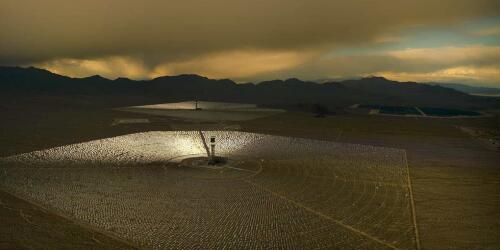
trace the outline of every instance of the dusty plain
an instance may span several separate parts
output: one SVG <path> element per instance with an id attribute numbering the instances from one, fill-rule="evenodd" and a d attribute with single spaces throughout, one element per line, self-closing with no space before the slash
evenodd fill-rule
<path id="1" fill-rule="evenodd" d="M 498 249 L 500 245 L 500 172 L 500 153 L 460 130 L 457 126 L 462 126 L 498 130 L 500 126 L 499 117 L 468 119 L 436 119 L 358 115 L 348 114 L 316 118 L 312 114 L 293 112 L 242 122 L 201 122 L 194 124 L 177 119 L 143 114 L 133 114 L 110 110 L 94 110 L 66 107 L 11 107 L 3 110 L 0 126 L 0 156 L 7 156 L 97 139 L 145 131 L 172 130 L 172 127 L 188 127 L 194 130 L 199 129 L 233 126 L 243 131 L 297 137 L 400 148 L 406 150 L 415 200 L 417 223 L 422 249 Z M 77 247 L 95 244 L 90 248 L 125 248 L 121 240 L 98 233 L 91 228 L 60 217 L 48 211 L 44 211 L 45 216 L 35 216 L 44 221 L 30 220 L 36 224 L 27 224 L 25 214 L 43 210 L 34 205 L 18 199 L 0 191 L 0 218 L 10 218 L 9 226 L 0 228 L 0 248 L 53 247 L 62 243 Z M 149 124 L 123 124 L 111 127 L 114 119 L 150 119 Z M 82 237 L 69 237 L 59 234 L 62 226 L 66 232 L 72 232 Z M 30 238 L 24 233 L 11 233 L 30 231 Z M 102 238 L 91 240 L 96 233 Z"/>

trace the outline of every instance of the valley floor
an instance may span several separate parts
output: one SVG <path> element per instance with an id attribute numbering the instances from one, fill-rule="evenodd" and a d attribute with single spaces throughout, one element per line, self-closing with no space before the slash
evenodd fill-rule
<path id="1" fill-rule="evenodd" d="M 431 120 L 423 118 L 386 117 L 364 116 L 337 116 L 324 119 L 313 118 L 305 114 L 286 114 L 277 119 L 277 117 L 251 121 L 244 126 L 244 130 L 265 132 L 267 133 L 373 145 L 387 146 L 405 149 L 407 152 L 416 206 L 416 213 L 422 249 L 498 249 L 500 245 L 500 168 L 500 152 L 460 131 L 456 126 L 463 125 L 498 130 L 500 126 L 498 118 L 480 119 L 449 119 Z"/>
<path id="2" fill-rule="evenodd" d="M 310 114 L 291 112 L 244 122 L 233 122 L 228 124 L 206 123 L 193 124 L 157 116 L 124 113 L 116 111 L 88 110 L 63 108 L 53 109 L 49 108 L 43 109 L 26 108 L 18 110 L 9 110 L 4 113 L 0 125 L 0 156 L 6 156 L 73 143 L 143 131 L 169 130 L 176 128 L 202 129 L 206 127 L 233 126 L 244 131 L 354 143 L 395 147 L 406 150 L 411 174 L 421 246 L 425 249 L 498 249 L 500 245 L 500 181 L 500 152 L 486 146 L 457 127 L 462 126 L 495 129 L 500 128 L 500 117 L 469 119 L 435 119 L 355 115 L 342 115 L 316 119 Z M 10 219 L 0 227 L 0 248 L 17 248 L 44 247 L 65 244 L 74 248 L 84 247 L 107 248 L 127 248 L 123 243 L 49 213 L 0 191 L 0 217 Z M 144 124 L 123 124 L 111 126 L 114 120 L 123 118 L 148 118 L 152 123 Z"/>

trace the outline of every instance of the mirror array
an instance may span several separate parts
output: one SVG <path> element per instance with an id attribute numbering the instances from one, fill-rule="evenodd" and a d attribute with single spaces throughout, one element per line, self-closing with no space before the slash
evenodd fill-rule
<path id="1" fill-rule="evenodd" d="M 201 137 L 198 131 L 172 131 L 139 133 L 76 144 L 7 157 L 0 159 L 0 188 L 61 214 L 126 239 L 143 247 L 157 249 L 207 248 L 253 249 L 270 248 L 304 249 L 319 248 L 340 248 L 375 249 L 386 248 L 415 249 L 415 237 L 410 204 L 408 175 L 404 151 L 399 149 L 228 131 L 205 131 Z M 176 164 L 182 159 L 207 155 L 202 139 L 216 136 L 216 154 L 232 159 L 233 165 L 216 168 L 199 168 Z"/>

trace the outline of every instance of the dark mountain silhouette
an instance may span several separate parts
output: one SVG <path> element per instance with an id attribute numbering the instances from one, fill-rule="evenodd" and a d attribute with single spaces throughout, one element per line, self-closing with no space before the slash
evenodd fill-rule
<path id="1" fill-rule="evenodd" d="M 357 80 L 350 80 L 344 81 L 341 83 L 353 89 L 357 89 L 378 97 L 384 99 L 380 101 L 381 103 L 408 106 L 420 105 L 423 106 L 427 105 L 448 107 L 455 106 L 463 106 L 464 107 L 468 105 L 475 106 L 474 104 L 480 102 L 477 98 L 453 89 L 440 86 L 411 82 L 399 82 L 388 80 L 382 77 L 370 77 Z"/>
<path id="2" fill-rule="evenodd" d="M 125 78 L 118 78 L 114 80 L 107 79 L 97 75 L 83 78 L 74 78 L 63 76 L 39 68 L 0 67 L 0 94 L 3 100 L 14 100 L 18 102 L 22 100 L 56 100 L 63 103 L 111 107 L 198 99 L 210 101 L 239 102 L 245 102 L 285 107 L 300 104 L 310 105 L 316 103 L 321 103 L 331 106 L 347 106 L 357 103 L 391 105 L 447 107 L 471 108 L 476 109 L 494 107 L 500 107 L 498 99 L 473 96 L 453 89 L 440 86 L 410 82 L 398 82 L 379 77 L 374 77 L 336 82 L 319 83 L 295 79 L 265 81 L 255 84 L 238 84 L 228 79 L 217 80 L 195 75 L 164 76 L 149 80 L 133 80 Z"/>
<path id="3" fill-rule="evenodd" d="M 472 86 L 464 84 L 446 83 L 430 83 L 428 84 L 443 86 L 443 87 L 452 88 L 459 91 L 470 94 L 483 94 L 500 95 L 500 88 L 484 87 L 476 86 Z"/>

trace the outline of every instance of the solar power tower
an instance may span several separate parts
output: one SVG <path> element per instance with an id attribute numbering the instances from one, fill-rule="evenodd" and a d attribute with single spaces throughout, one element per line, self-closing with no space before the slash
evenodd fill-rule
<path id="1" fill-rule="evenodd" d="M 211 136 L 210 139 L 210 146 L 211 150 L 210 155 L 210 159 L 213 163 L 215 155 L 215 136 Z"/>

